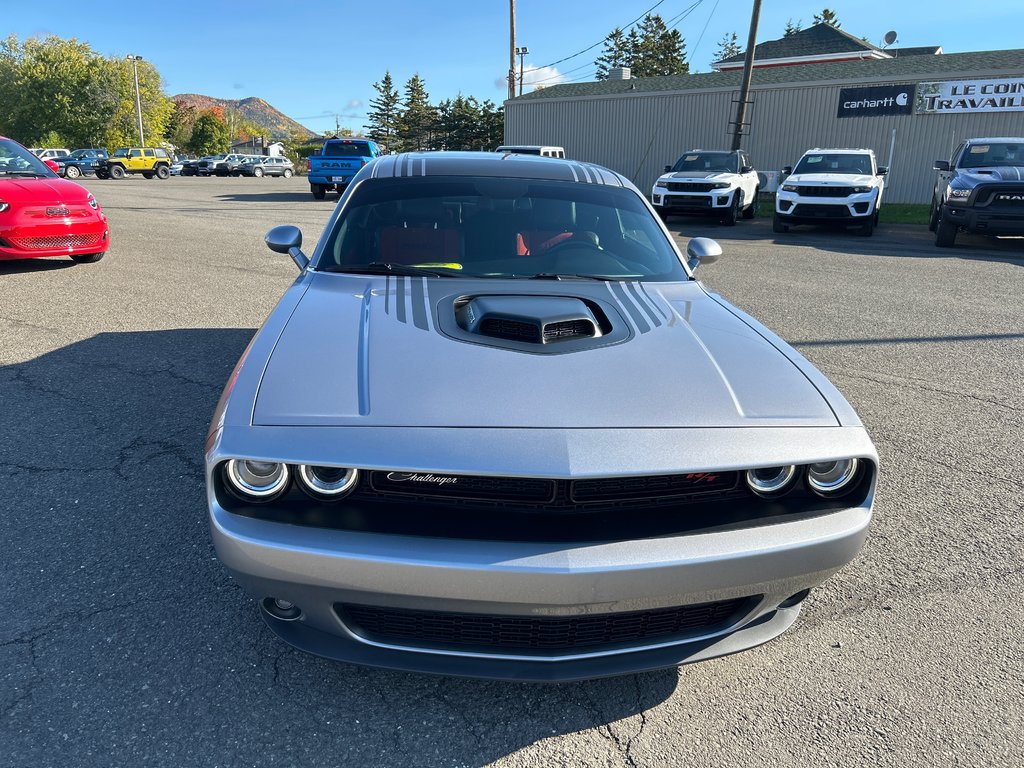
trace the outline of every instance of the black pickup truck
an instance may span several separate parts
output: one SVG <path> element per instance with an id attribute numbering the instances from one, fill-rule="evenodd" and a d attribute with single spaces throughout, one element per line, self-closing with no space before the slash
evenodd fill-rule
<path id="1" fill-rule="evenodd" d="M 1024 138 L 974 138 L 959 145 L 949 161 L 937 160 L 933 166 L 939 173 L 933 196 L 929 229 L 935 232 L 935 244 L 941 247 L 952 247 L 959 231 L 990 235 L 1024 235 Z"/>

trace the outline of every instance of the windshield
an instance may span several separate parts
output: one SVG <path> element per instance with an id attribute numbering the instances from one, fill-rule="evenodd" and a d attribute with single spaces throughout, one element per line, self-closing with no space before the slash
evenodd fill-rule
<path id="1" fill-rule="evenodd" d="M 119 148 L 114 152 L 113 157 L 128 157 L 128 148 Z"/>
<path id="2" fill-rule="evenodd" d="M 672 172 L 702 171 L 707 172 L 727 172 L 734 173 L 738 172 L 738 158 L 736 154 L 725 152 L 694 152 L 681 156 L 672 168 Z"/>
<path id="3" fill-rule="evenodd" d="M 591 277 L 595 279 L 678 281 L 689 279 L 675 250 L 641 197 L 629 189 L 563 182 L 486 177 L 424 177 L 418 178 L 366 179 L 355 191 L 327 236 L 315 269 L 344 272 L 349 268 L 392 269 L 398 274 L 416 268 L 455 277 L 521 278 Z"/>
<path id="4" fill-rule="evenodd" d="M 52 177 L 56 175 L 38 157 L 14 141 L 7 139 L 0 139 L 0 176 L 45 177 Z"/>
<path id="5" fill-rule="evenodd" d="M 1013 167 L 1024 167 L 1024 145 L 1017 143 L 989 143 L 969 145 L 959 160 L 958 167 L 963 168 L 972 168 L 1008 166 Z"/>
<path id="6" fill-rule="evenodd" d="M 329 142 L 324 145 L 323 152 L 323 156 L 335 156 L 370 157 L 371 153 L 369 145 L 365 142 Z"/>
<path id="7" fill-rule="evenodd" d="M 794 170 L 794 174 L 838 174 L 871 175 L 872 169 L 871 156 L 866 154 L 836 153 L 820 153 L 818 154 L 807 154 L 802 157 Z"/>
<path id="8" fill-rule="evenodd" d="M 80 149 L 74 151 L 70 153 L 69 158 L 73 159 L 77 159 L 95 156 L 95 151 L 86 149 Z"/>

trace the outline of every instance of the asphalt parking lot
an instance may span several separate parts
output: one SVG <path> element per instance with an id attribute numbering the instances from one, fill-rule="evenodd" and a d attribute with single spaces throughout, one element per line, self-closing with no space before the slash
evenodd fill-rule
<path id="1" fill-rule="evenodd" d="M 314 202 L 303 179 L 171 179 L 165 182 L 85 180 L 110 217 L 113 245 L 106 259 L 92 266 L 59 259 L 0 263 L 0 540 L 3 545 L 0 634 L 0 765 L 21 766 L 551 766 L 1019 766 L 1024 760 L 1024 568 L 1024 461 L 1024 241 L 964 237 L 956 249 L 937 249 L 923 227 L 881 227 L 870 240 L 852 233 L 805 230 L 774 236 L 767 218 L 726 227 L 697 220 L 671 219 L 671 231 L 719 238 L 726 255 L 698 272 L 707 285 L 767 324 L 821 368 L 855 406 L 880 450 L 882 469 L 873 528 L 861 556 L 811 596 L 797 624 L 778 640 L 743 654 L 656 673 L 565 685 L 526 685 L 401 674 L 332 663 L 291 650 L 266 630 L 254 604 L 216 562 L 206 527 L 201 454 L 209 417 L 236 359 L 297 272 L 289 259 L 266 250 L 262 235 L 276 223 L 298 224 L 312 247 L 337 198 Z"/>

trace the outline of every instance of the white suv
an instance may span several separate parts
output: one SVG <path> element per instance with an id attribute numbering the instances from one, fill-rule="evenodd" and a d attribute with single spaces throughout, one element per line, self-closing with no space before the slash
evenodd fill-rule
<path id="1" fill-rule="evenodd" d="M 777 233 L 787 232 L 790 226 L 798 224 L 834 224 L 858 226 L 860 234 L 870 237 L 877 222 L 884 188 L 883 181 L 887 168 L 877 166 L 874 153 L 871 149 L 811 149 L 804 154 L 794 169 L 788 166 L 783 169 L 784 180 L 777 192 L 773 229 Z"/>
<path id="2" fill-rule="evenodd" d="M 670 215 L 692 214 L 719 217 L 726 225 L 733 225 L 740 216 L 749 219 L 754 218 L 760 180 L 744 151 L 719 151 L 693 150 L 683 154 L 673 166 L 665 166 L 665 172 L 656 182 L 652 191 L 652 202 L 655 209 L 664 220 Z"/>

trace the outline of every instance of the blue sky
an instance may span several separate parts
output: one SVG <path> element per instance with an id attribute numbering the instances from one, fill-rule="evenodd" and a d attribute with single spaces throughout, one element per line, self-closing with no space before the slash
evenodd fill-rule
<path id="1" fill-rule="evenodd" d="M 336 124 L 360 130 L 375 83 L 389 69 L 399 87 L 416 71 L 424 79 L 432 102 L 462 94 L 501 103 L 506 94 L 503 79 L 508 68 L 509 0 L 392 0 L 382 3 L 323 0 L 271 1 L 181 0 L 170 4 L 113 2 L 85 5 L 79 0 L 47 0 L 44 13 L 32 3 L 4 2 L 2 17 L 7 32 L 23 37 L 51 34 L 81 39 L 105 55 L 139 54 L 159 67 L 169 96 L 188 91 L 231 100 L 256 95 L 315 131 L 333 129 Z M 805 27 L 825 5 L 835 10 L 844 30 L 878 43 L 887 30 L 897 30 L 901 46 L 941 45 L 947 53 L 1021 47 L 1021 0 L 987 0 L 973 5 L 947 0 L 814 0 L 764 0 L 757 42 L 780 37 L 788 19 L 802 20 Z M 602 40 L 615 26 L 624 26 L 656 4 L 657 0 L 517 0 L 517 44 L 528 46 L 527 77 L 545 82 L 593 80 L 593 62 L 603 47 L 560 61 Z M 692 71 L 708 71 L 718 40 L 734 30 L 744 44 L 753 0 L 661 0 L 654 11 L 667 20 L 676 19 L 687 46 Z"/>

